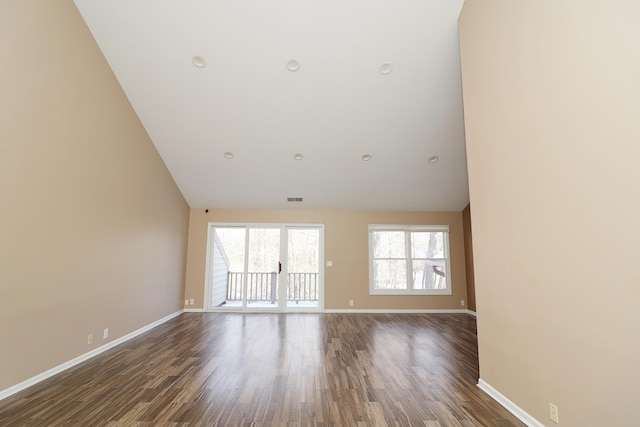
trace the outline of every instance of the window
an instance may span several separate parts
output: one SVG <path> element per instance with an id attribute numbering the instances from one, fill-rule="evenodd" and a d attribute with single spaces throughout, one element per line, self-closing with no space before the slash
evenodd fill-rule
<path id="1" fill-rule="evenodd" d="M 449 251 L 449 226 L 369 225 L 370 294 L 451 294 L 450 282 Z"/>

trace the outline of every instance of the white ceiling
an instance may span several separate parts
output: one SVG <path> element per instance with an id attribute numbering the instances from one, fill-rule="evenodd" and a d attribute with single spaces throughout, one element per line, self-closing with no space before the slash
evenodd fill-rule
<path id="1" fill-rule="evenodd" d="M 74 0 L 139 117 L 191 208 L 281 208 L 460 211 L 468 204 L 468 194 L 457 27 L 462 0 Z M 290 72 L 285 65 L 292 58 L 301 63 L 298 72 Z M 194 56 L 204 57 L 208 66 L 199 69 L 191 62 Z M 389 75 L 380 74 L 380 66 L 387 61 L 394 67 Z M 303 203 L 287 203 L 286 197 L 304 197 Z M 440 158 L 434 165 L 427 161 L 433 154 Z M 302 161 L 293 160 L 295 152 L 305 155 Z M 367 163 L 360 159 L 365 153 L 373 157 Z M 234 159 L 225 159 L 223 152 L 233 152 Z"/>

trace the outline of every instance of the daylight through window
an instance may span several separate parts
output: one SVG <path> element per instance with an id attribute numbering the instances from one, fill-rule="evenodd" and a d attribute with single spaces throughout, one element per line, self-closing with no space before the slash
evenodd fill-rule
<path id="1" fill-rule="evenodd" d="M 371 294 L 451 294 L 449 278 L 449 226 L 369 225 L 370 290 Z"/>

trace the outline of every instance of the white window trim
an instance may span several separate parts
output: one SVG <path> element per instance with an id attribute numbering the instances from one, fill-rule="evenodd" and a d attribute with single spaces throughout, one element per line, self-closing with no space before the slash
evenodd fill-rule
<path id="1" fill-rule="evenodd" d="M 452 295 L 452 281 L 450 265 L 450 229 L 449 225 L 408 225 L 374 224 L 369 224 L 368 229 L 368 243 L 369 251 L 368 255 L 369 263 L 369 293 L 372 295 Z M 374 265 L 372 231 L 398 231 L 413 232 L 417 231 L 432 232 L 445 232 L 444 244 L 446 280 L 447 288 L 434 290 L 422 289 L 374 289 L 373 272 Z M 407 279 L 409 283 L 412 259 L 408 248 L 404 253 L 410 257 L 406 258 L 408 271 Z M 407 240 L 406 245 L 410 243 Z M 408 287 L 411 284 L 407 283 Z"/>

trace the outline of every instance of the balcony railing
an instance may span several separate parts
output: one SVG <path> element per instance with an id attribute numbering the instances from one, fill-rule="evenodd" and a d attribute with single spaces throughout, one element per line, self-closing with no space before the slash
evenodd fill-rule
<path id="1" fill-rule="evenodd" d="M 318 273 L 305 273 L 293 272 L 287 274 L 287 302 L 311 302 L 318 301 Z M 277 273 L 273 272 L 249 272 L 247 275 L 247 298 L 248 302 L 268 302 L 272 304 L 277 300 L 277 293 L 276 289 L 277 281 Z M 243 301 L 242 286 L 244 273 L 234 272 L 229 272 L 227 280 L 227 301 Z"/>

